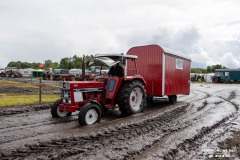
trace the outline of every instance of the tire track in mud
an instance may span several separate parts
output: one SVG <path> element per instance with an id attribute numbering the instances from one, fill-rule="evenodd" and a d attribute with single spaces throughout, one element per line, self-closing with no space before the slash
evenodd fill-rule
<path id="1" fill-rule="evenodd" d="M 214 96 L 222 99 L 223 99 L 223 100 L 228 102 L 234 106 L 237 112 L 239 109 L 239 105 L 231 101 L 232 99 L 236 98 L 236 92 L 235 91 L 231 91 L 230 95 L 226 98 L 225 98 L 221 96 Z M 205 99 L 213 96 L 211 96 L 211 95 L 203 91 L 198 90 L 198 91 L 206 94 L 206 98 Z M 214 103 L 217 105 L 223 103 L 222 101 L 220 101 L 218 102 Z"/>
<path id="2" fill-rule="evenodd" d="M 5 138 L 1 138 L 0 143 L 5 145 L 12 142 L 36 137 L 39 136 L 48 134 L 61 132 L 67 129 L 76 129 L 80 127 L 77 121 L 77 115 L 72 115 L 71 117 L 67 117 L 59 119 L 48 118 L 46 111 L 43 112 L 45 113 L 39 113 L 35 112 L 33 113 L 38 115 L 38 118 L 33 118 L 36 116 L 32 115 L 31 114 L 32 118 L 27 116 L 29 115 L 25 114 L 22 115 L 20 114 L 17 116 L 20 118 L 18 123 L 13 123 L 13 121 L 10 125 L 6 125 L 8 121 L 12 121 L 10 116 L 5 117 L 1 117 L 4 124 L 2 124 L 0 130 L 0 134 Z M 144 113 L 144 115 L 150 113 L 154 110 L 164 110 L 171 105 L 165 99 L 164 103 L 155 103 L 148 107 Z M 119 121 L 120 119 L 125 117 L 121 117 L 118 113 L 112 111 L 108 111 L 102 120 L 103 123 L 106 122 L 118 119 Z M 29 122 L 25 120 L 26 116 L 30 118 Z M 41 114 L 44 114 L 45 119 L 41 119 Z M 53 129 L 49 130 L 49 127 L 53 127 Z M 60 127 L 64 124 L 65 123 L 65 127 Z M 62 128 L 64 129 L 59 129 Z M 20 134 L 17 133 L 19 132 Z"/>
<path id="3" fill-rule="evenodd" d="M 156 149 L 159 148 L 165 148 L 162 144 L 166 141 L 167 141 L 169 135 L 164 136 L 160 139 L 156 140 L 154 144 L 142 152 L 142 154 L 134 157 L 131 159 L 146 159 L 150 157 L 148 156 L 146 157 L 145 155 L 151 154 L 150 159 L 164 159 L 168 160 L 173 159 L 192 159 L 187 156 L 191 155 L 191 151 L 193 151 L 197 149 L 203 142 L 202 140 L 204 136 L 211 134 L 213 131 L 227 123 L 231 123 L 232 121 L 238 117 L 238 105 L 230 101 L 236 97 L 236 95 L 234 91 L 233 90 L 229 96 L 229 97 L 226 98 L 218 97 L 228 102 L 234 107 L 236 111 L 231 114 L 224 117 L 220 120 L 210 126 L 206 127 L 202 127 L 195 135 L 188 137 L 179 142 L 179 143 L 175 142 L 176 144 L 175 146 L 171 148 L 166 152 L 160 153 L 158 152 L 162 152 L 161 149 Z M 190 128 L 199 121 L 197 121 L 201 116 L 202 115 L 198 115 L 194 120 L 187 128 Z M 198 108 L 197 107 L 197 111 L 201 111 L 203 109 L 208 105 L 207 100 L 205 100 L 202 106 Z M 215 109 L 218 107 L 213 107 L 215 108 L 211 108 L 201 114 L 203 114 L 208 113 L 210 109 Z M 219 101 L 221 102 L 216 102 L 213 104 L 217 105 L 221 103 L 223 103 L 223 101 Z M 178 131 L 178 133 L 185 129 L 186 128 L 183 128 Z M 179 152 L 183 152 L 186 154 L 179 154 Z M 185 119 L 186 115 L 185 115 L 181 118 Z M 184 125 L 185 121 L 182 125 L 183 127 Z M 205 96 L 208 97 L 212 97 L 210 96 Z M 193 113 L 194 114 L 198 112 Z"/>
<path id="4" fill-rule="evenodd" d="M 206 100 L 204 101 L 202 106 L 197 108 L 197 111 L 201 111 L 203 109 L 207 106 L 208 102 Z"/>
<path id="5" fill-rule="evenodd" d="M 32 123 L 22 124 L 22 122 L 20 126 L 17 124 L 9 127 L 9 126 L 4 127 L 0 127 L 0 133 L 8 132 L 11 131 L 24 129 L 28 128 L 32 128 L 36 127 L 56 124 L 61 123 L 66 123 L 70 122 L 77 121 L 78 118 L 77 117 L 76 119 L 77 115 L 72 115 L 71 117 L 59 118 L 53 118 L 49 120 L 50 119 L 47 119 L 43 121 L 37 121 Z M 147 108 L 145 109 L 145 113 L 151 111 L 156 110 L 160 108 L 166 108 L 170 106 L 169 102 L 166 102 L 162 103 L 156 103 L 152 104 Z M 106 116 L 101 120 L 104 121 L 109 121 L 114 120 L 114 118 L 110 118 L 108 115 L 104 115 Z M 115 114 L 115 118 L 116 117 L 116 113 L 110 113 L 111 114 L 109 115 Z M 121 118 L 119 115 L 117 118 Z M 50 112 L 49 110 L 49 114 L 50 116 Z M 110 114 L 108 113 L 106 113 L 106 114 Z"/>
<path id="6" fill-rule="evenodd" d="M 118 144 L 130 143 L 131 141 L 135 142 L 135 138 L 141 136 L 151 133 L 156 134 L 166 133 L 175 132 L 180 128 L 176 127 L 170 125 L 172 125 L 171 121 L 184 114 L 189 106 L 189 103 L 178 107 L 172 110 L 162 114 L 156 117 L 139 122 L 131 124 L 125 126 L 117 127 L 96 133 L 88 136 L 82 137 L 74 137 L 66 138 L 58 140 L 53 140 L 47 143 L 41 142 L 38 144 L 25 146 L 25 148 L 18 149 L 9 153 L 5 153 L 1 152 L 0 158 L 6 159 L 11 158 L 15 158 L 20 157 L 29 159 L 33 158 L 54 159 L 64 159 L 70 157 L 70 159 L 79 159 L 79 157 L 85 157 L 97 156 L 93 154 L 110 145 L 116 146 L 112 150 L 118 151 L 118 155 L 111 155 L 114 157 L 109 157 L 106 155 L 101 155 L 106 158 L 111 159 L 129 159 L 131 155 L 140 154 L 141 150 L 148 147 L 150 144 L 137 148 L 130 153 L 125 151 L 132 146 L 125 146 L 125 148 L 121 148 Z"/>
<path id="7" fill-rule="evenodd" d="M 189 102 L 193 100 L 196 101 L 202 100 L 207 98 L 210 97 L 211 97 L 211 95 L 205 92 L 203 92 L 199 90 L 197 90 L 193 91 L 192 90 L 190 96 L 192 97 L 186 98 L 187 99 L 185 101 Z M 206 95 L 205 96 L 200 98 L 197 98 L 198 94 L 197 92 L 196 94 L 196 91 L 202 93 Z M 193 94 L 195 95 L 191 95 L 192 94 Z"/>
<path id="8" fill-rule="evenodd" d="M 0 159 L 12 159 L 16 158 L 21 159 L 79 159 L 83 158 L 86 159 L 141 159 L 145 153 L 147 154 L 152 153 L 149 159 L 190 159 L 189 157 L 183 156 L 182 152 L 191 156 L 190 152 L 196 150 L 203 142 L 204 137 L 213 134 L 212 132 L 228 123 L 229 123 L 238 116 L 237 114 L 239 105 L 232 101 L 232 100 L 236 98 L 236 93 L 232 90 L 229 96 L 223 97 L 210 94 L 205 92 L 206 96 L 201 95 L 202 105 L 199 105 L 190 111 L 187 109 L 194 107 L 194 104 L 189 103 L 185 106 L 177 107 L 173 110 L 165 112 L 156 117 L 152 117 L 152 118 L 126 125 L 115 127 L 104 125 L 110 129 L 103 129 L 95 133 L 91 133 L 87 136 L 72 136 L 68 138 L 63 138 L 59 140 L 52 140 L 48 142 L 40 142 L 37 144 L 26 145 L 25 147 L 7 151 L 0 151 Z M 177 141 L 169 139 L 180 133 L 183 133 L 190 128 L 202 122 L 197 119 L 203 119 L 207 113 L 216 110 L 219 104 L 227 102 L 232 105 L 231 110 L 234 113 L 224 116 L 223 118 L 207 127 L 197 127 L 200 129 L 191 136 L 181 137 L 181 141 Z M 176 145 L 173 147 L 168 147 L 165 153 L 160 150 L 163 144 L 170 140 Z M 216 102 L 211 102 L 208 98 L 210 97 L 214 97 L 221 98 Z M 192 97 L 194 98 L 193 102 L 199 100 L 197 97 Z M 192 114 L 194 114 L 191 118 L 187 117 Z M 202 96 L 207 97 L 202 100 Z M 160 155 L 158 151 L 161 151 Z"/>
<path id="9" fill-rule="evenodd" d="M 0 133 L 4 133 L 5 131 L 3 130 L 7 130 L 7 132 L 12 131 L 24 129 L 28 128 L 32 128 L 41 126 L 46 125 L 44 126 L 49 125 L 50 125 L 62 123 L 68 123 L 74 121 L 78 120 L 77 119 L 76 116 L 72 116 L 70 117 L 65 117 L 60 119 L 56 119 L 52 118 L 51 120 L 47 119 L 39 122 L 40 121 L 32 122 L 34 123 L 25 124 L 21 124 L 15 125 L 8 127 L 10 126 L 2 127 L 0 129 Z"/>
<path id="10" fill-rule="evenodd" d="M 0 109 L 0 116 L 6 116 L 25 113 L 32 111 L 36 111 L 49 109 L 51 107 L 52 103 L 46 103 L 48 104 L 33 105 L 25 106 L 23 107 L 19 106 L 16 108 L 17 107 L 11 108 L 4 108 Z"/>
<path id="11" fill-rule="evenodd" d="M 221 125 L 228 121 L 229 119 L 230 118 L 234 116 L 232 115 L 231 115 L 224 118 L 220 121 L 216 122 L 214 125 L 207 127 L 203 127 L 198 134 L 197 134 L 190 138 L 183 140 L 183 142 L 178 144 L 175 149 L 171 149 L 162 157 L 157 156 L 159 155 L 155 155 L 155 157 L 160 158 L 162 158 L 166 160 L 171 159 L 173 159 L 173 157 L 176 157 L 177 153 L 181 150 L 183 150 L 187 152 L 188 154 L 191 150 L 195 150 L 200 145 L 201 141 L 202 138 L 211 132 L 216 129 Z"/>
<path id="12" fill-rule="evenodd" d="M 230 103 L 234 106 L 237 111 L 239 110 L 239 105 L 231 101 L 233 99 L 237 96 L 236 95 L 235 91 L 232 91 L 229 96 L 230 97 L 226 98 L 220 96 L 219 98 L 220 98 Z"/>
<path id="13" fill-rule="evenodd" d="M 16 127 L 14 127 L 3 129 L 0 130 L 0 133 L 2 137 L 4 136 L 5 138 L 1 140 L 0 144 L 8 143 L 13 141 L 27 139 L 25 138 L 29 138 L 46 134 L 55 133 L 59 131 L 53 128 L 51 131 L 46 130 L 45 133 L 43 129 L 42 128 L 41 132 L 35 132 L 35 128 L 38 128 L 42 126 L 45 128 L 47 128 L 51 125 L 55 126 L 53 125 L 59 124 L 63 125 L 63 124 L 76 121 L 77 119 L 77 118 L 75 119 L 71 119 L 62 121 L 54 122 L 46 122 L 34 124 L 25 125 Z M 12 139 L 7 139 L 8 135 L 10 135 L 16 133 L 16 132 L 20 132 L 21 133 L 13 137 L 10 138 Z M 72 128 L 69 124 L 67 125 L 71 127 L 69 128 Z M 25 133 L 24 135 L 22 134 Z"/>
<path id="14" fill-rule="evenodd" d="M 164 157 L 160 157 L 167 160 L 170 159 L 174 159 L 174 157 L 178 157 L 179 160 L 180 159 L 189 159 L 189 157 L 185 156 L 188 154 L 186 154 L 180 158 L 179 157 L 181 157 L 176 155 L 180 152 L 178 151 L 185 151 L 185 152 L 190 154 L 191 151 L 197 149 L 200 145 L 204 143 L 203 141 L 202 143 L 202 138 L 207 135 L 214 131 L 216 129 L 228 123 L 232 123 L 238 116 L 239 105 L 231 101 L 232 99 L 236 98 L 236 93 L 233 91 L 231 91 L 230 95 L 226 98 L 224 98 L 220 96 L 215 96 L 222 99 L 228 102 L 237 110 L 230 115 L 225 117 L 211 126 L 207 127 L 203 127 L 200 132 L 191 138 L 187 139 L 185 139 L 182 143 L 178 144 L 176 148 L 175 149 L 171 149 Z M 217 105 L 221 103 L 223 103 L 223 101 L 218 101 L 220 102 L 216 102 L 213 104 Z M 157 155 L 154 156 L 158 157 Z M 194 156 L 190 157 L 193 158 Z M 205 106 L 204 103 L 203 106 Z M 203 92 L 202 90 L 201 92 Z"/>

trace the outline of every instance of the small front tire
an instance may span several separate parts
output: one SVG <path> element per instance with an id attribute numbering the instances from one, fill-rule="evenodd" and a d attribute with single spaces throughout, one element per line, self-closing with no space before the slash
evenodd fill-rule
<path id="1" fill-rule="evenodd" d="M 101 115 L 102 114 L 99 105 L 98 105 L 94 103 L 88 103 L 83 106 L 83 107 L 80 111 L 78 117 L 79 124 L 83 126 L 85 125 L 89 125 L 97 123 L 100 123 Z"/>
<path id="2" fill-rule="evenodd" d="M 60 98 L 59 100 L 55 101 L 51 107 L 51 114 L 53 118 L 66 117 L 71 116 L 72 112 L 67 112 L 63 111 L 65 112 L 59 110 L 59 106 L 62 102 Z"/>

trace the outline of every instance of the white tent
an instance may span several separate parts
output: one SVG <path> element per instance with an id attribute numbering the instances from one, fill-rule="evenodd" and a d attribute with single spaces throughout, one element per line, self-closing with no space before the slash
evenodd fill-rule
<path id="1" fill-rule="evenodd" d="M 214 75 L 214 73 L 208 73 L 206 78 L 206 82 L 212 82 L 212 79 Z"/>

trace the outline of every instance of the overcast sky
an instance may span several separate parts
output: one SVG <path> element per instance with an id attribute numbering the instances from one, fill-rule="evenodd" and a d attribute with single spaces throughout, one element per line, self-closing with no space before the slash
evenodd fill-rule
<path id="1" fill-rule="evenodd" d="M 192 67 L 197 67 L 206 68 L 206 65 L 221 64 L 229 68 L 240 68 L 240 0 L 118 0 L 17 0 L 0 0 L 0 68 L 4 67 L 11 61 L 38 62 L 42 63 L 48 59 L 59 62 L 61 58 L 68 57 L 75 55 L 82 56 L 83 54 L 88 55 L 99 53 L 126 53 L 131 47 L 140 45 L 157 44 L 183 53 L 192 59 Z"/>

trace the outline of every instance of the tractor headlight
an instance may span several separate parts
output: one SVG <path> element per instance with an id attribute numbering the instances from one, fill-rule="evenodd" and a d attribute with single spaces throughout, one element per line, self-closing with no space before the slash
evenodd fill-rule
<path id="1" fill-rule="evenodd" d="M 70 89 L 70 83 L 62 82 L 61 81 L 60 86 L 61 88 Z"/>
<path id="2" fill-rule="evenodd" d="M 70 84 L 68 83 L 66 83 L 66 89 L 70 89 Z"/>

